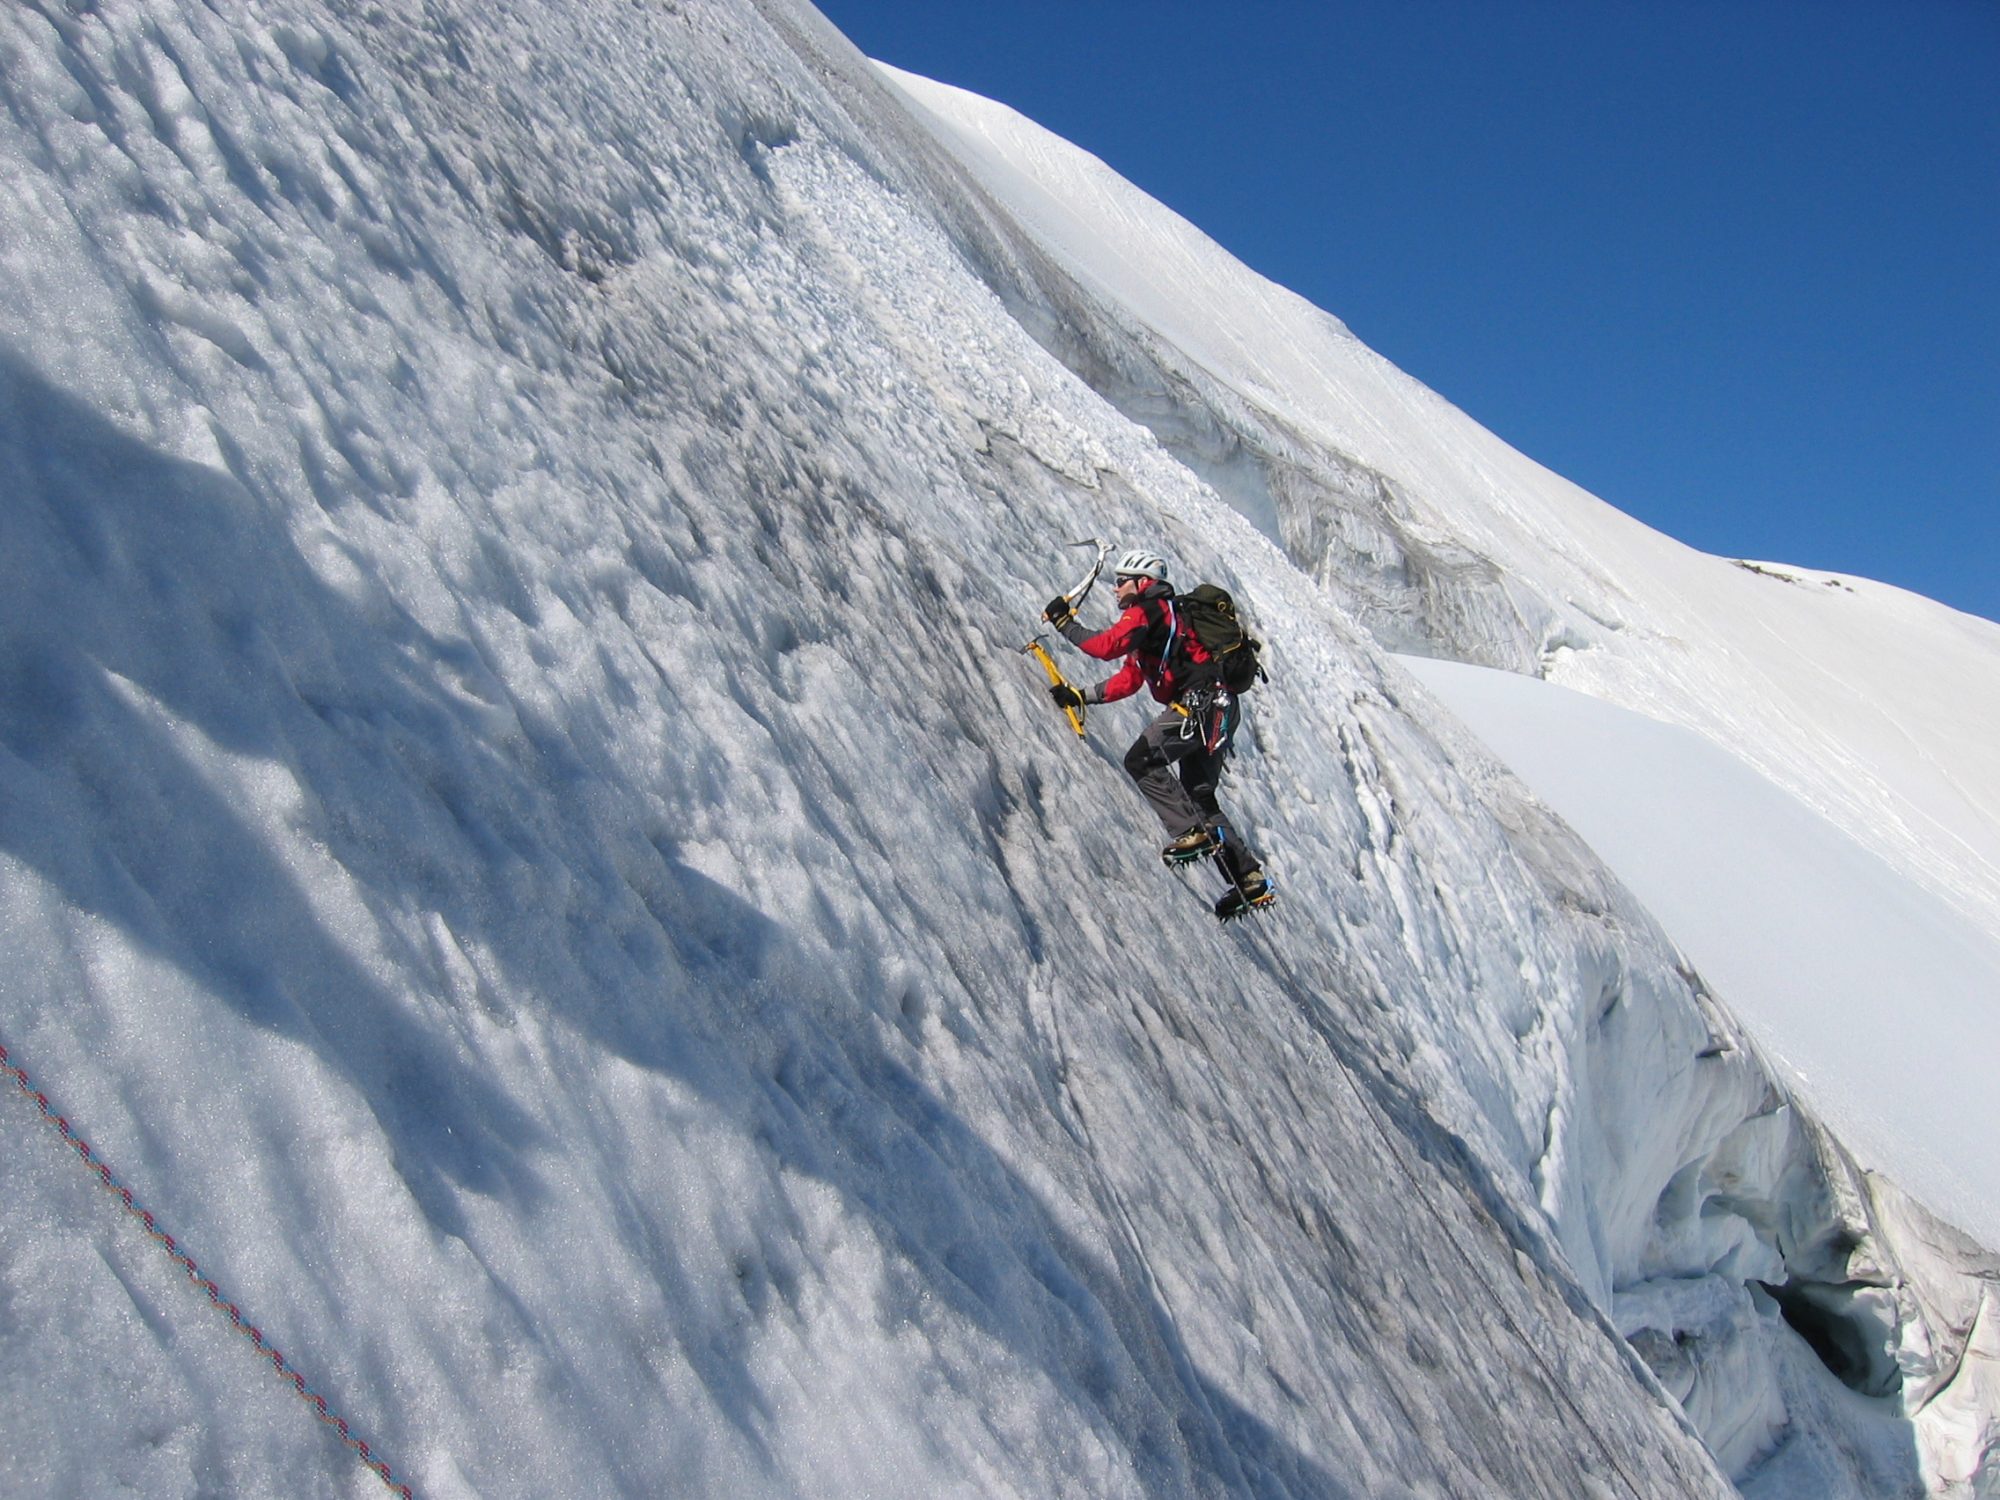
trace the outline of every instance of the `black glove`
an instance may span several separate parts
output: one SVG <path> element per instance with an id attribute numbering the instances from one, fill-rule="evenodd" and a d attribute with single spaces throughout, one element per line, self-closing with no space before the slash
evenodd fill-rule
<path id="1" fill-rule="evenodd" d="M 1083 694 L 1067 683 L 1059 683 L 1051 686 L 1050 695 L 1058 708 L 1066 710 L 1085 708 L 1087 701 Z"/>
<path id="2" fill-rule="evenodd" d="M 1049 622 L 1061 626 L 1066 625 L 1075 615 L 1075 610 L 1068 596 L 1058 596 L 1045 607 L 1043 618 Z"/>

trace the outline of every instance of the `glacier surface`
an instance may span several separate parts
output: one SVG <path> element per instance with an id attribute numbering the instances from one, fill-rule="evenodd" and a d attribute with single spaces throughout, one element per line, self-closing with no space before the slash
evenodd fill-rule
<path id="1" fill-rule="evenodd" d="M 535 1495 L 1855 1495 L 1992 1492 L 1991 1258 L 1851 1157 L 1637 894 L 1388 651 L 1534 670 L 1738 739 L 1757 769 L 1853 831 L 1855 807 L 1884 807 L 1877 851 L 1908 883 L 1991 928 L 1991 746 L 1919 719 L 1814 771 L 1841 725 L 1710 675 L 1739 618 L 1684 637 L 1670 672 L 1630 643 L 1675 640 L 1678 553 L 1493 443 L 1287 294 L 1261 289 L 1279 331 L 1223 345 L 1091 270 L 1112 208 L 1163 257 L 1186 237 L 1116 185 L 1066 200 L 1092 233 L 1051 231 L 944 124 L 804 7 L 775 0 L 512 0 L 403 9 L 278 0 L 241 15 L 169 0 L 37 0 L 0 20 L 0 1041 L 19 1086 L 0 1093 L 0 1491 L 25 1494 Z M 1155 833 L 1118 765 L 1138 712 L 1072 737 L 1018 650 L 1087 534 L 1145 543 L 1239 591 L 1273 648 L 1228 791 L 1282 882 L 1278 916 L 1220 929 L 1153 857 Z M 1987 684 L 1991 631 L 1855 584 L 1865 627 L 1935 656 Z M 325 1424 L 50 1126 L 53 1115 L 342 1421 Z M 1763 602 L 1792 586 L 1691 556 L 1688 575 Z M 1277 364 L 1299 316 L 1358 364 Z M 1238 272 L 1204 250 L 1220 325 Z"/>

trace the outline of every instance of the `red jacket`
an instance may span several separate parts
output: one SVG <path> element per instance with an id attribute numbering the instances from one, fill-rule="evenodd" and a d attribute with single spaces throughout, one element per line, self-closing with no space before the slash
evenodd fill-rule
<path id="1" fill-rule="evenodd" d="M 1074 622 L 1062 632 L 1085 655 L 1108 661 L 1124 656 L 1123 666 L 1095 690 L 1105 703 L 1134 695 L 1142 685 L 1149 686 L 1156 700 L 1171 704 L 1189 685 L 1185 680 L 1188 665 L 1207 661 L 1207 654 L 1189 632 L 1182 632 L 1169 585 L 1155 582 L 1108 629 L 1089 636 Z"/>

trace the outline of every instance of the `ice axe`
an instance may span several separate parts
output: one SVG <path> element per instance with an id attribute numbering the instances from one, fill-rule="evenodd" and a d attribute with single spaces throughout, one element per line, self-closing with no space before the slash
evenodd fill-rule
<path id="1" fill-rule="evenodd" d="M 1093 547 L 1097 549 L 1093 564 L 1081 580 L 1063 595 L 1073 616 L 1100 575 L 1111 550 L 1110 544 L 1094 537 L 1068 543 L 1075 547 Z M 1043 638 L 1039 635 L 1021 648 L 1023 653 L 1033 655 L 1043 667 L 1052 686 L 1074 687 L 1062 672 L 1041 642 Z M 1080 737 L 1085 735 L 1084 710 L 1080 707 L 1065 707 L 1064 712 L 1076 734 Z"/>
<path id="2" fill-rule="evenodd" d="M 1111 544 L 1094 537 L 1068 543 L 1071 547 L 1096 547 L 1097 553 L 1093 564 L 1079 583 L 1065 593 L 1064 597 L 1068 600 L 1072 613 L 1077 611 L 1100 575 L 1111 550 Z"/>
<path id="3" fill-rule="evenodd" d="M 1034 656 L 1047 673 L 1051 686 L 1070 686 L 1074 691 L 1074 684 L 1070 683 L 1042 643 L 1043 637 L 1037 636 L 1021 648 L 1022 653 Z M 1079 738 L 1085 735 L 1085 712 L 1081 705 L 1062 709 Z"/>

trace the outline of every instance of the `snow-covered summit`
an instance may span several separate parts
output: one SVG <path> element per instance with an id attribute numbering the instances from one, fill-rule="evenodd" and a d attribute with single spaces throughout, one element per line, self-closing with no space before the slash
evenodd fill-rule
<path id="1" fill-rule="evenodd" d="M 1848 1164 L 1624 885 L 1386 655 L 1456 614 L 1481 641 L 1522 636 L 1487 605 L 1512 587 L 1483 540 L 1431 535 L 1436 608 L 1350 590 L 1327 548 L 1300 566 L 1300 525 L 1351 535 L 1363 514 L 1315 500 L 1368 482 L 1364 455 L 1245 447 L 1241 389 L 1176 383 L 1214 348 L 1174 351 L 1023 215 L 808 8 L 774 0 L 543 0 L 401 9 L 276 0 L 247 17 L 165 0 L 98 0 L 0 11 L 0 1047 L 66 1125 L 383 1465 L 420 1495 L 1570 1495 L 1885 1494 L 1966 1484 L 1994 1447 L 1975 1247 L 1899 1234 L 1923 1217 Z M 369 1494 L 381 1480 L 125 1212 L 21 1088 L 0 1099 L 0 1491 L 27 1494 Z M 1228 792 L 1281 879 L 1281 917 L 1228 931 L 1166 872 L 1118 760 L 1139 719 L 1104 710 L 1079 744 L 1017 652 L 1086 533 L 1145 543 L 1241 591 L 1274 652 Z M 1785 1319 L 1862 1351 L 1845 1382 Z M 1229 474 L 1266 474 L 1278 529 L 1242 499 Z M 1274 390 L 1299 426 L 1326 395 Z M 1436 399 L 1396 439 L 1423 451 Z"/>

